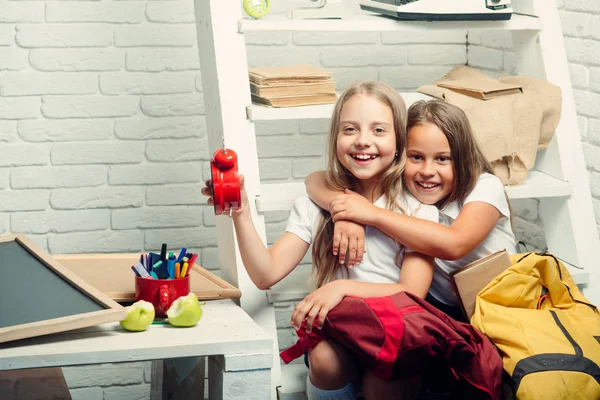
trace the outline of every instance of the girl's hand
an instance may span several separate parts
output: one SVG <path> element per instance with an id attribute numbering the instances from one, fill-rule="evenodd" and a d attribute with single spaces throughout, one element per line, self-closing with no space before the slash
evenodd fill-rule
<path id="1" fill-rule="evenodd" d="M 238 214 L 238 215 L 242 213 L 248 204 L 248 199 L 247 194 L 245 190 L 245 180 L 244 175 L 240 174 L 239 176 L 241 197 L 241 204 L 239 209 L 232 212 L 234 215 Z M 214 205 L 213 191 L 212 180 L 205 180 L 205 187 L 201 188 L 201 193 L 206 196 L 210 198 L 207 200 L 208 205 Z"/>
<path id="2" fill-rule="evenodd" d="M 365 253 L 364 243 L 365 227 L 358 223 L 346 220 L 340 220 L 334 224 L 333 249 L 333 254 L 336 255 L 339 253 L 339 263 L 343 265 L 347 258 L 347 267 L 350 268 L 361 263 L 363 254 Z"/>
<path id="3" fill-rule="evenodd" d="M 305 297 L 301 302 L 297 304 L 292 314 L 291 323 L 295 329 L 299 330 L 305 318 L 306 320 L 306 332 L 311 333 L 315 319 L 318 318 L 318 327 L 320 330 L 323 326 L 325 318 L 329 311 L 339 304 L 346 295 L 344 289 L 344 280 L 338 280 L 326 284 L 317 289 L 313 292 Z"/>
<path id="4" fill-rule="evenodd" d="M 350 220 L 365 225 L 371 225 L 375 214 L 378 208 L 364 197 L 346 188 L 344 195 L 338 196 L 330 203 L 330 211 L 333 221 L 336 222 L 340 220 Z"/>

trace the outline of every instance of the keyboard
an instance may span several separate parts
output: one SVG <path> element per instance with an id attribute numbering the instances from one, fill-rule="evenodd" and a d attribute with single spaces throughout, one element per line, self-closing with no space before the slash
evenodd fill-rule
<path id="1" fill-rule="evenodd" d="M 359 4 L 361 9 L 367 11 L 406 20 L 448 21 L 457 20 L 509 20 L 514 12 L 510 6 L 510 0 L 360 0 Z"/>

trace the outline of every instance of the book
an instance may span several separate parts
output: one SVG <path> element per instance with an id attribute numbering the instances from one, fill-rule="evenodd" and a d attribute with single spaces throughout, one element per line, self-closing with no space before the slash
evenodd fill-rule
<path id="1" fill-rule="evenodd" d="M 289 84 L 290 83 L 276 83 L 260 85 L 250 81 L 251 94 L 261 97 L 266 98 L 288 96 L 304 95 L 328 93 L 335 93 L 335 83 L 333 79 L 329 79 L 324 81 L 305 83 L 306 82 Z"/>
<path id="2" fill-rule="evenodd" d="M 507 95 L 520 94 L 522 93 L 522 86 L 505 83 L 491 78 L 487 79 L 479 78 L 467 78 L 469 79 L 450 80 L 440 81 L 436 83 L 437 86 L 449 89 L 455 92 L 465 95 L 483 100 L 488 100 Z"/>
<path id="3" fill-rule="evenodd" d="M 296 65 L 282 66 L 255 67 L 249 69 L 249 80 L 257 84 L 261 85 L 273 83 L 306 83 L 326 81 L 330 79 L 330 71 L 324 69 L 316 66 L 301 64 Z"/>
<path id="4" fill-rule="evenodd" d="M 273 107 L 288 107 L 312 105 L 327 104 L 335 103 L 337 99 L 337 95 L 334 93 L 322 93 L 320 94 L 293 96 L 289 96 L 269 98 L 265 98 L 253 95 L 252 96 L 252 100 L 257 103 Z"/>
<path id="5" fill-rule="evenodd" d="M 510 258 L 506 250 L 501 250 L 473 262 L 469 264 L 464 268 L 458 271 L 455 271 L 450 274 L 450 279 L 453 283 L 457 291 L 463 313 L 469 321 L 474 313 L 477 294 L 497 276 L 511 266 Z"/>

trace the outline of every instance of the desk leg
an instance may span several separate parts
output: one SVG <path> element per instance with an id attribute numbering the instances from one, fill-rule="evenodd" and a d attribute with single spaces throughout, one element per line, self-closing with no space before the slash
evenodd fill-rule
<path id="1" fill-rule="evenodd" d="M 271 398 L 271 376 L 272 354 L 251 354 L 246 355 L 213 356 L 209 357 L 208 366 L 208 378 L 209 400 L 231 400 L 235 399 L 260 400 L 266 400 Z"/>
<path id="2" fill-rule="evenodd" d="M 186 358 L 155 360 L 152 361 L 151 379 L 151 400 L 204 400 L 205 370 L 205 357 L 186 357 Z"/>

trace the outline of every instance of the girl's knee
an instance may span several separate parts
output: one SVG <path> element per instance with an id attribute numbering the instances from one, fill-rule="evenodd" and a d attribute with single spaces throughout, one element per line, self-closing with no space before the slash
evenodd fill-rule
<path id="1" fill-rule="evenodd" d="M 331 341 L 326 340 L 318 343 L 314 348 L 310 350 L 308 355 L 311 381 L 316 386 L 323 389 L 335 389 L 345 385 L 356 375 L 348 365 L 352 365 L 350 354 L 338 344 Z"/>

